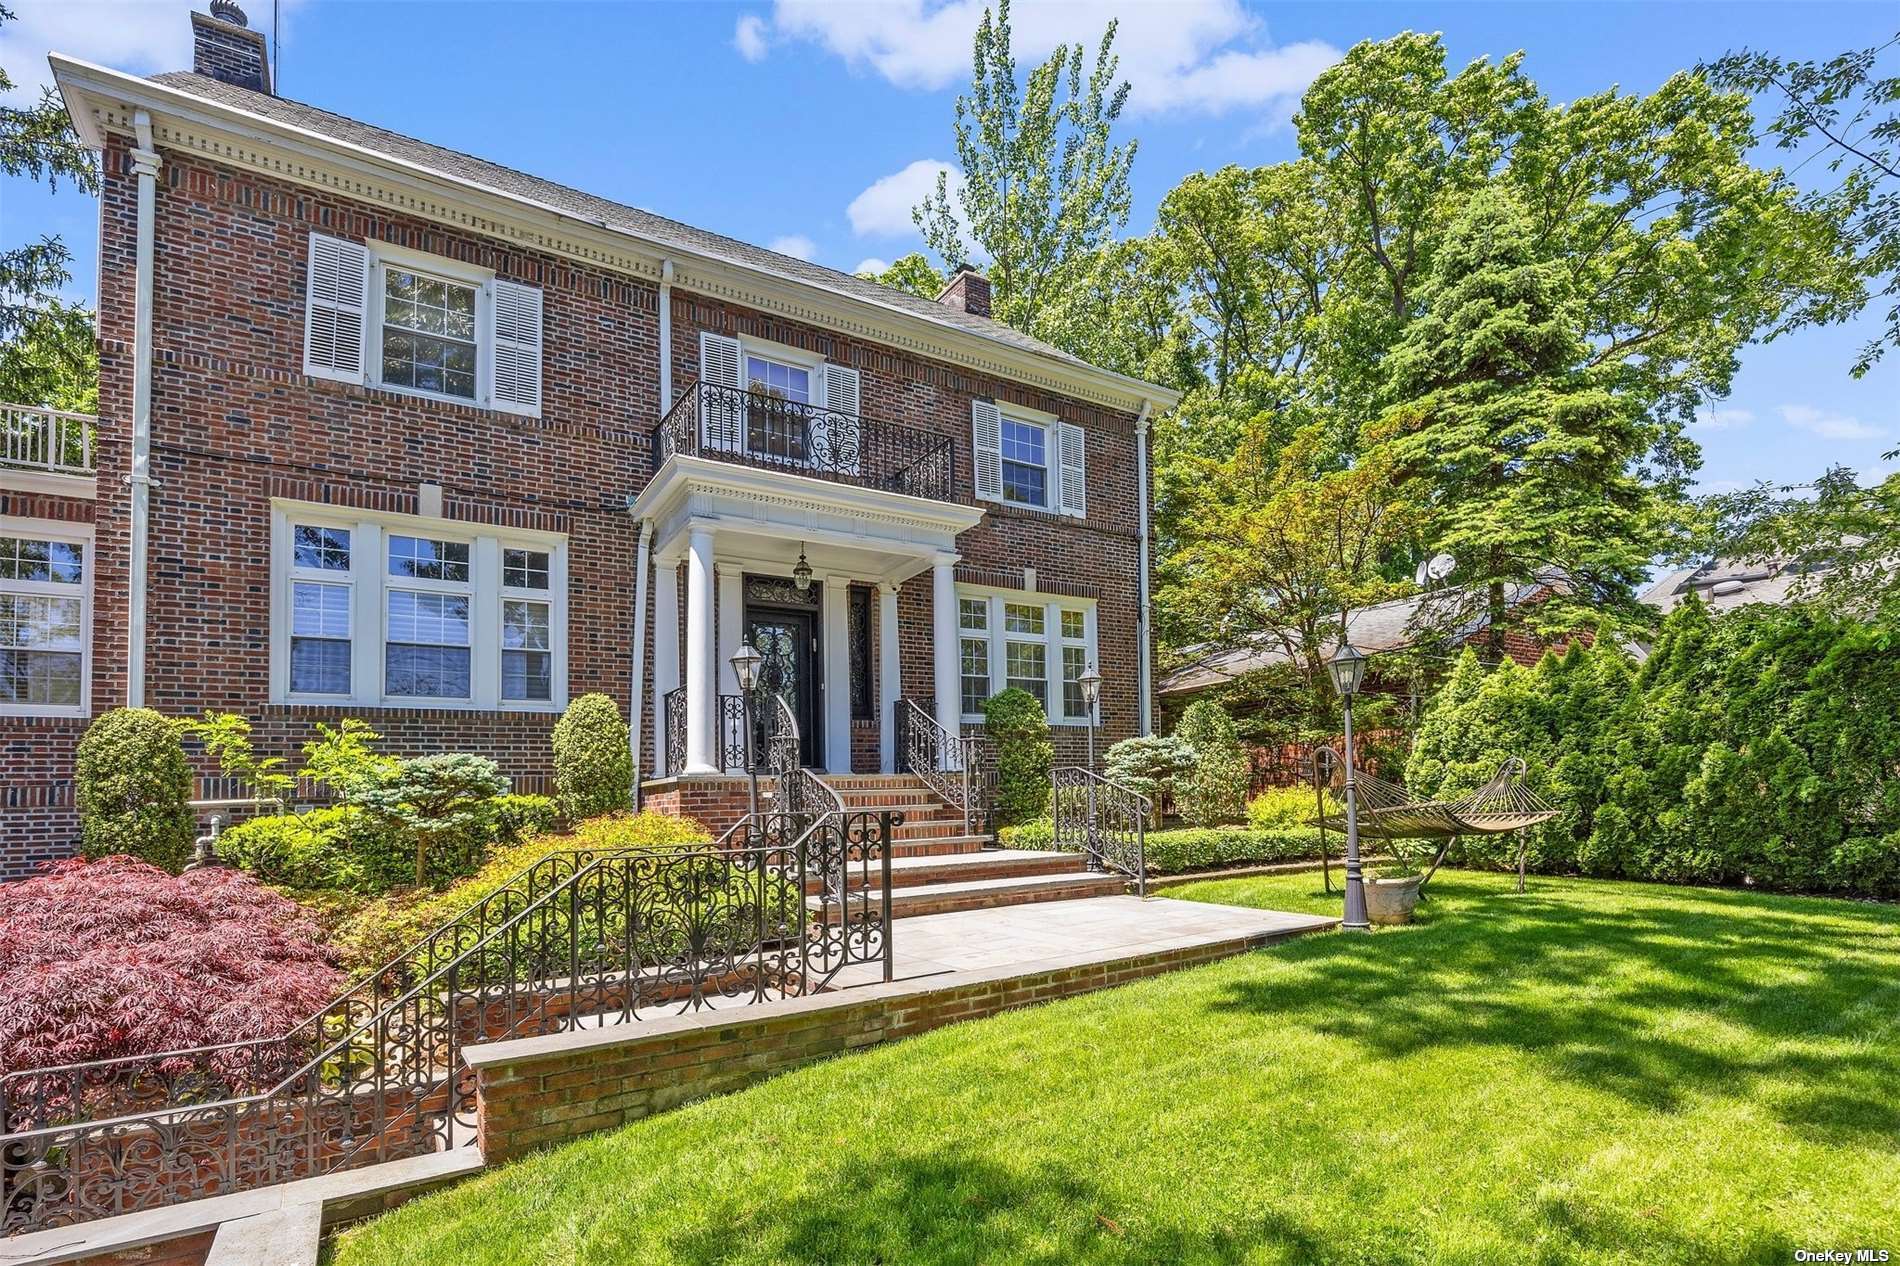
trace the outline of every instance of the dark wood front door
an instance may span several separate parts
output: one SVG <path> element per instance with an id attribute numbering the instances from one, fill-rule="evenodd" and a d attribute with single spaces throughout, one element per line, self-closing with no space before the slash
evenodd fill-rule
<path id="1" fill-rule="evenodd" d="M 814 611 L 747 607 L 745 637 L 760 655 L 758 715 L 761 725 L 772 694 L 781 692 L 788 699 L 799 726 L 801 741 L 800 761 L 807 766 L 817 766 L 822 748 L 819 731 L 821 713 L 818 671 L 817 624 Z M 763 741 L 755 733 L 755 742 Z"/>

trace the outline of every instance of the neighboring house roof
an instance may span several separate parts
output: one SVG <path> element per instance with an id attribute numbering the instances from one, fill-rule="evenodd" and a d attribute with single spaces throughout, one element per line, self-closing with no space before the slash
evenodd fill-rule
<path id="1" fill-rule="evenodd" d="M 991 319 L 680 222 L 309 105 L 224 82 L 187 70 L 150 76 L 153 83 L 500 192 L 520 197 L 648 240 L 659 245 L 714 256 L 749 269 L 875 303 L 937 325 L 958 329 L 1069 365 L 1104 372 L 1050 344 Z M 1156 395 L 1172 397 L 1173 392 L 1146 383 Z"/>
<path id="2" fill-rule="evenodd" d="M 1763 603 L 1783 606 L 1798 597 L 1802 581 L 1823 569 L 1804 565 L 1789 559 L 1728 559 L 1714 559 L 1697 566 L 1680 568 L 1660 576 L 1638 599 L 1668 614 L 1693 591 L 1713 613 L 1726 612 L 1745 605 Z"/>
<path id="3" fill-rule="evenodd" d="M 1191 663 L 1168 674 L 1157 686 L 1161 695 L 1191 693 L 1227 683 L 1247 673 L 1292 660 L 1283 646 L 1269 635 L 1260 634 L 1250 643 L 1236 648 L 1196 648 L 1205 652 Z M 1414 640 L 1413 618 L 1429 602 L 1463 605 L 1457 601 L 1470 591 L 1455 587 L 1372 605 L 1350 613 L 1347 622 L 1348 638 L 1355 647 L 1369 654 L 1404 648 Z M 1513 608 L 1548 591 L 1548 582 L 1533 582 L 1507 586 L 1506 605 Z M 1452 633 L 1454 642 L 1464 642 L 1489 625 L 1489 612 L 1481 608 Z M 1336 648 L 1336 640 L 1328 640 L 1322 647 L 1322 656 L 1330 656 Z"/>

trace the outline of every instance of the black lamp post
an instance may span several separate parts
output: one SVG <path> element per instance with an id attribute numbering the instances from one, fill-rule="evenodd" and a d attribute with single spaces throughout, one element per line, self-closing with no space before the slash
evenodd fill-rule
<path id="1" fill-rule="evenodd" d="M 1346 840 L 1344 930 L 1369 931 L 1360 853 L 1356 807 L 1356 788 L 1352 715 L 1352 702 L 1362 683 L 1367 657 L 1347 642 L 1342 644 L 1328 665 L 1336 688 L 1342 700 L 1344 715 L 1344 732 Z"/>
<path id="2" fill-rule="evenodd" d="M 1085 780 L 1086 792 L 1085 852 L 1089 871 L 1103 870 L 1099 840 L 1094 743 L 1101 676 L 1091 664 L 1077 681 L 1082 692 L 1088 719 L 1087 731 L 1088 775 Z"/>
<path id="3" fill-rule="evenodd" d="M 1092 772 L 1095 767 L 1094 742 L 1096 727 L 1098 723 L 1097 712 L 1100 688 L 1103 678 L 1092 664 L 1077 680 L 1081 690 L 1088 720 L 1088 767 Z"/>
<path id="4" fill-rule="evenodd" d="M 749 800 L 750 814 L 755 830 L 759 813 L 758 780 L 754 739 L 753 694 L 759 666 L 764 657 L 745 641 L 730 659 L 740 693 L 744 742 L 744 760 L 749 779 Z"/>

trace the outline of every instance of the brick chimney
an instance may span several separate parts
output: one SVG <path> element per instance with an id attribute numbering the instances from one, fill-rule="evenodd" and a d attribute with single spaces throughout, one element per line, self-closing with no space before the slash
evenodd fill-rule
<path id="1" fill-rule="evenodd" d="M 939 297 L 938 302 L 970 314 L 987 318 L 991 316 L 991 294 L 989 281 L 978 271 L 967 264 L 959 267 Z"/>
<path id="2" fill-rule="evenodd" d="M 265 37 L 261 33 L 249 30 L 245 13 L 233 0 L 211 0 L 209 16 L 193 11 L 191 15 L 194 39 L 194 72 L 213 79 L 265 93 L 272 93 Z"/>

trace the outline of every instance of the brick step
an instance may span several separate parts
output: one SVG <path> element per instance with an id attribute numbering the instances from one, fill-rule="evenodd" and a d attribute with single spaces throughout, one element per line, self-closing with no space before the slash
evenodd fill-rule
<path id="1" fill-rule="evenodd" d="M 960 811 L 925 792 L 902 790 L 869 792 L 848 791 L 840 793 L 840 798 L 848 807 L 868 809 L 890 808 L 907 812 L 914 810 L 933 809 L 960 813 Z"/>
<path id="2" fill-rule="evenodd" d="M 983 852 L 992 853 L 1007 851 L 989 847 L 988 837 L 975 835 L 950 835 L 935 838 L 899 839 L 892 842 L 891 849 L 894 860 L 907 857 L 930 856 L 935 857 Z"/>
<path id="3" fill-rule="evenodd" d="M 986 850 L 976 853 L 894 856 L 892 864 L 892 891 L 926 885 L 1082 872 L 1084 861 L 1076 854 L 1025 850 Z M 873 867 L 868 882 L 861 867 L 853 866 L 850 873 L 853 888 L 877 887 L 877 870 Z M 807 893 L 816 892 L 820 881 L 808 878 L 806 887 Z"/>
<path id="4" fill-rule="evenodd" d="M 921 778 L 907 774 L 891 775 L 875 774 L 819 775 L 826 783 L 841 793 L 849 791 L 886 791 L 890 790 L 927 791 L 926 785 Z"/>
<path id="5" fill-rule="evenodd" d="M 1122 877 L 1085 872 L 1039 875 L 932 884 L 892 890 L 892 918 L 901 918 L 976 909 L 1123 894 L 1127 886 Z"/>

